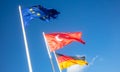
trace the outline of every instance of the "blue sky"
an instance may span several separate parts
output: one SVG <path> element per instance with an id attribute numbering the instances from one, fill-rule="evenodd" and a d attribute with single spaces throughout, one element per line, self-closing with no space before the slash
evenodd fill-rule
<path id="1" fill-rule="evenodd" d="M 21 5 L 23 9 L 24 8 L 39 4 L 42 5 L 47 8 L 54 8 L 61 12 L 61 13 L 57 19 L 50 22 L 45 22 L 41 21 L 38 19 L 31 21 L 29 26 L 26 28 L 26 32 L 28 41 L 28 44 L 30 52 L 31 60 L 33 68 L 33 72 L 52 72 L 51 67 L 47 53 L 44 41 L 42 34 L 42 32 L 48 33 L 55 32 L 74 32 L 78 31 L 83 32 L 82 38 L 86 41 L 85 45 L 75 42 L 59 50 L 57 50 L 57 52 L 68 55 L 84 55 L 86 56 L 86 60 L 91 64 L 90 66 L 86 67 L 84 72 L 120 72 L 120 55 L 120 24 L 120 1 L 118 0 L 28 0 L 11 0 L 13 1 L 8 0 L 7 0 L 0 1 L 0 31 L 0 72 L 28 72 L 27 60 L 26 57 L 23 39 L 22 32 L 19 15 L 18 6 L 19 5 Z M 58 72 L 58 68 L 55 64 L 56 72 Z M 66 72 L 66 70 L 62 71 Z"/>

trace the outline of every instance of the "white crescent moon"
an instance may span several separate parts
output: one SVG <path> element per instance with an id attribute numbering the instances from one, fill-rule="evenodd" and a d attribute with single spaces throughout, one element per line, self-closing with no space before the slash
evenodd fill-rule
<path id="1" fill-rule="evenodd" d="M 57 41 L 62 41 L 64 39 L 60 39 L 59 36 L 60 35 L 56 35 L 55 37 Z"/>

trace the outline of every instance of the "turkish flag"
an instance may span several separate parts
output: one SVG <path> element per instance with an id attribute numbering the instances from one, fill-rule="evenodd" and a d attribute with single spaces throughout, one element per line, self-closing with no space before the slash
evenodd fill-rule
<path id="1" fill-rule="evenodd" d="M 57 33 L 45 34 L 46 39 L 51 52 L 59 49 L 68 44 L 69 44 L 74 41 L 77 41 L 83 44 L 85 44 L 85 42 L 81 39 L 82 33 L 83 32 L 70 32 L 66 33 Z"/>

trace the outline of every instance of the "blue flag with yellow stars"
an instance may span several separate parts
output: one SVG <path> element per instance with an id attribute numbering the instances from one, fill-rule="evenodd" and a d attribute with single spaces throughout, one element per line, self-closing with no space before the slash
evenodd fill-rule
<path id="1" fill-rule="evenodd" d="M 22 12 L 23 18 L 25 25 L 28 25 L 28 22 L 32 20 L 37 18 L 43 21 L 49 21 L 52 17 L 52 19 L 56 19 L 59 13 L 60 14 L 60 12 L 59 12 L 55 9 L 50 9 L 44 8 L 44 7 L 40 5 L 35 5 L 37 6 L 33 6 L 29 8 L 23 9 Z"/>

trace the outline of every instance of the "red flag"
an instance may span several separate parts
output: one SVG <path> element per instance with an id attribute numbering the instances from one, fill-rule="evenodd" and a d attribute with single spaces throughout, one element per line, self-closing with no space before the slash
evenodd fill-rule
<path id="1" fill-rule="evenodd" d="M 85 44 L 85 42 L 81 39 L 82 33 L 83 32 L 70 32 L 68 33 L 57 33 L 45 34 L 45 36 L 47 40 L 48 44 L 50 48 L 50 51 L 54 51 L 61 48 L 66 45 L 71 43 L 71 42 L 75 41 L 82 42 L 80 43 Z"/>

